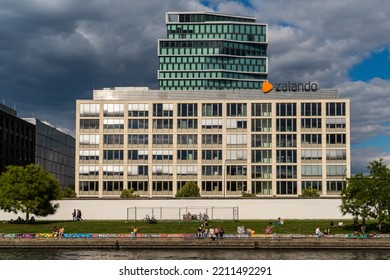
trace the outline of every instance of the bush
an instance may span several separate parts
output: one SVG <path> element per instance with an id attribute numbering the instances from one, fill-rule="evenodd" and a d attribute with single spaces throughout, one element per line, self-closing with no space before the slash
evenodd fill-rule
<path id="1" fill-rule="evenodd" d="M 60 196 L 62 198 L 76 198 L 77 196 L 77 194 L 76 194 L 74 185 L 70 185 L 66 186 L 62 191 L 61 189 Z"/>
<path id="2" fill-rule="evenodd" d="M 181 189 L 177 191 L 176 196 L 177 197 L 200 197 L 200 190 L 195 181 L 189 181 L 184 184 Z"/>
<path id="3" fill-rule="evenodd" d="M 242 192 L 242 197 L 256 197 L 256 194 L 254 193 Z"/>
<path id="4" fill-rule="evenodd" d="M 123 198 L 134 198 L 139 197 L 139 195 L 135 193 L 134 194 L 134 189 L 132 188 L 128 189 L 123 189 L 121 192 L 120 197 Z"/>
<path id="5" fill-rule="evenodd" d="M 314 189 L 310 187 L 311 188 L 307 188 L 303 190 L 301 196 L 304 197 L 319 197 L 320 195 L 317 189 Z"/>

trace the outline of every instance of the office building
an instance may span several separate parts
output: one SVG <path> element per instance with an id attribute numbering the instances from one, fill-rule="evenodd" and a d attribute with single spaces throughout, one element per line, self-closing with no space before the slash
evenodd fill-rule
<path id="1" fill-rule="evenodd" d="M 22 165 L 22 166 L 34 163 L 35 143 L 35 127 L 31 124 L 19 118 L 16 111 L 0 103 L 0 173 L 5 171 L 7 165 Z"/>
<path id="2" fill-rule="evenodd" d="M 265 95 L 259 91 L 235 91 L 231 90 L 203 91 L 163 91 L 144 88 L 118 88 L 94 90 L 92 100 L 76 100 L 76 191 L 79 197 L 119 197 L 121 190 L 132 188 L 140 195 L 146 197 L 172 197 L 188 181 L 196 181 L 203 197 L 238 197 L 244 192 L 266 197 L 295 197 L 300 195 L 303 189 L 311 187 L 317 189 L 322 196 L 338 196 L 350 174 L 350 105 L 348 99 L 340 99 L 337 90 L 321 90 L 306 92 L 271 92 Z"/>
<path id="3" fill-rule="evenodd" d="M 74 137 L 60 129 L 55 127 L 47 121 L 42 121 L 35 118 L 24 118 L 24 120 L 34 125 L 35 127 L 35 163 L 42 166 L 46 170 L 52 174 L 59 182 L 62 188 L 75 183 L 74 179 L 75 153 L 75 141 Z"/>
<path id="4" fill-rule="evenodd" d="M 262 82 L 267 79 L 268 70 L 267 47 L 268 38 L 267 29 L 267 24 L 257 23 L 255 18 L 204 12 L 167 12 L 166 17 L 167 37 L 158 41 L 158 51 L 159 63 L 158 78 L 160 90 L 206 90 L 257 89 L 261 88 Z"/>

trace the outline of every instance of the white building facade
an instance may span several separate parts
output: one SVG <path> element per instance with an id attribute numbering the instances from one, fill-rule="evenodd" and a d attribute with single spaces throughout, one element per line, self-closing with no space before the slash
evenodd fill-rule
<path id="1" fill-rule="evenodd" d="M 257 91 L 162 91 L 145 88 L 118 88 L 95 90 L 93 100 L 76 100 L 76 156 L 75 173 L 76 191 L 79 197 L 118 197 L 123 189 L 133 188 L 136 193 L 145 197 L 174 197 L 177 191 L 188 181 L 195 181 L 200 188 L 202 197 L 236 197 L 246 193 L 252 193 L 262 197 L 298 197 L 304 188 L 316 188 L 322 196 L 338 196 L 350 174 L 350 104 L 348 99 L 340 99 L 337 90 L 323 90 L 295 92 L 271 92 L 267 94 Z"/>

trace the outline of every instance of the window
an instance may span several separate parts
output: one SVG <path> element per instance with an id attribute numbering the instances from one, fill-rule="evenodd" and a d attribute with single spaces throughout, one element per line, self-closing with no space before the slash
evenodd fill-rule
<path id="1" fill-rule="evenodd" d="M 172 175 L 173 173 L 173 166 L 171 165 L 153 165 L 152 167 L 152 171 L 153 175 Z"/>
<path id="2" fill-rule="evenodd" d="M 245 134 L 227 134 L 226 137 L 226 144 L 229 145 L 246 145 L 247 143 L 247 135 Z"/>
<path id="3" fill-rule="evenodd" d="M 197 175 L 198 173 L 198 166 L 196 165 L 177 165 L 177 175 Z"/>
<path id="4" fill-rule="evenodd" d="M 326 170 L 327 168 L 327 176 L 341 176 L 345 177 L 346 173 L 346 166 L 344 165 L 327 165 Z"/>
<path id="5" fill-rule="evenodd" d="M 205 145 L 222 145 L 222 134 L 202 134 L 202 144 Z"/>
<path id="6" fill-rule="evenodd" d="M 153 116 L 162 117 L 172 117 L 173 115 L 173 104 L 153 104 Z"/>
<path id="7" fill-rule="evenodd" d="M 222 181 L 202 181 L 202 192 L 222 192 L 222 185 L 223 185 Z"/>
<path id="8" fill-rule="evenodd" d="M 148 191 L 148 182 L 146 181 L 131 181 L 129 182 L 128 183 L 128 189 L 134 189 L 135 192 L 144 193 Z"/>
<path id="9" fill-rule="evenodd" d="M 202 104 L 202 116 L 222 116 L 222 104 L 220 103 L 216 104 Z"/>
<path id="10" fill-rule="evenodd" d="M 329 116 L 345 116 L 346 114 L 346 110 L 345 103 L 342 103 L 338 102 L 336 103 L 326 103 L 326 115 Z"/>
<path id="11" fill-rule="evenodd" d="M 100 108 L 100 104 L 80 104 L 80 117 L 99 117 Z"/>
<path id="12" fill-rule="evenodd" d="M 302 191 L 306 189 L 308 189 L 310 188 L 318 190 L 320 192 L 322 192 L 322 181 L 302 181 L 301 185 L 302 187 Z"/>
<path id="13" fill-rule="evenodd" d="M 327 140 L 327 144 L 336 144 L 342 145 L 346 144 L 346 134 L 327 134 L 326 136 Z"/>
<path id="14" fill-rule="evenodd" d="M 318 145 L 322 143 L 322 141 L 321 134 L 302 134 L 301 137 L 302 144 L 313 145 Z"/>
<path id="15" fill-rule="evenodd" d="M 103 129 L 107 130 L 110 129 L 123 129 L 124 127 L 124 120 L 122 119 L 104 119 L 103 122 Z"/>
<path id="16" fill-rule="evenodd" d="M 227 170 L 227 175 L 234 176 L 241 175 L 246 175 L 247 173 L 247 166 L 245 165 L 228 165 L 226 166 Z"/>
<path id="17" fill-rule="evenodd" d="M 320 129 L 322 126 L 322 122 L 320 118 L 302 118 L 301 123 L 301 127 L 307 129 Z"/>
<path id="18" fill-rule="evenodd" d="M 296 104 L 294 103 L 277 103 L 276 106 L 276 116 L 296 116 Z"/>
<path id="19" fill-rule="evenodd" d="M 81 134 L 80 137 L 80 145 L 99 145 L 99 135 Z"/>
<path id="20" fill-rule="evenodd" d="M 178 129 L 197 129 L 198 125 L 198 123 L 197 119 L 178 119 Z"/>
<path id="21" fill-rule="evenodd" d="M 340 192 L 343 188 L 344 186 L 344 182 L 342 181 L 327 181 L 327 192 Z"/>
<path id="22" fill-rule="evenodd" d="M 321 103 L 302 103 L 301 106 L 301 115 L 304 116 L 321 116 Z"/>
<path id="23" fill-rule="evenodd" d="M 202 150 L 202 160 L 222 160 L 222 150 Z"/>
<path id="24" fill-rule="evenodd" d="M 99 119 L 80 119 L 80 129 L 99 129 Z"/>
<path id="25" fill-rule="evenodd" d="M 128 116 L 131 117 L 148 117 L 149 105 L 150 104 L 128 104 Z"/>
<path id="26" fill-rule="evenodd" d="M 124 104 L 104 104 L 104 109 L 103 113 L 104 117 L 123 117 L 124 115 Z"/>
<path id="27" fill-rule="evenodd" d="M 295 181 L 278 181 L 277 184 L 277 194 L 283 195 L 284 194 L 297 194 L 297 182 Z"/>
<path id="28" fill-rule="evenodd" d="M 295 166 L 283 165 L 279 165 L 281 166 L 277 166 L 276 175 L 277 178 L 284 179 L 296 179 L 297 177 L 297 167 Z"/>
<path id="29" fill-rule="evenodd" d="M 148 150 L 128 150 L 128 159 L 131 160 L 148 160 Z"/>
<path id="30" fill-rule="evenodd" d="M 227 119 L 227 128 L 230 129 L 246 129 L 247 127 L 247 120 L 245 119 Z"/>
<path id="31" fill-rule="evenodd" d="M 252 141 L 251 143 L 252 147 L 271 147 L 272 145 L 272 139 L 271 134 L 253 134 L 252 136 L 251 134 Z"/>
<path id="32" fill-rule="evenodd" d="M 276 119 L 276 131 L 281 132 L 285 132 L 296 131 L 296 119 Z"/>
<path id="33" fill-rule="evenodd" d="M 272 166 L 268 165 L 262 165 L 256 166 L 252 165 L 252 178 L 255 179 L 272 179 Z"/>
<path id="34" fill-rule="evenodd" d="M 271 119 L 270 119 L 266 118 L 268 119 L 252 119 L 252 132 L 269 132 L 271 131 L 272 123 Z"/>
<path id="35" fill-rule="evenodd" d="M 229 103 L 231 104 L 226 104 L 227 108 L 227 112 L 226 115 L 229 116 L 246 116 L 247 114 L 247 104 L 245 103 Z"/>
<path id="36" fill-rule="evenodd" d="M 327 149 L 326 152 L 326 159 L 329 160 L 338 160 L 343 161 L 341 160 L 346 160 L 346 150 L 344 149 Z"/>
<path id="37" fill-rule="evenodd" d="M 103 137 L 103 141 L 104 145 L 123 145 L 124 141 L 123 142 L 124 136 L 121 134 L 104 134 Z"/>
<path id="38" fill-rule="evenodd" d="M 172 160 L 173 158 L 173 151 L 171 150 L 153 150 L 152 153 L 152 159 L 155 160 Z"/>
<path id="39" fill-rule="evenodd" d="M 144 176 L 148 175 L 148 166 L 142 165 L 129 165 L 128 168 L 128 176 Z"/>
<path id="40" fill-rule="evenodd" d="M 104 150 L 103 153 L 103 159 L 106 160 L 123 160 L 123 150 Z"/>
<path id="41" fill-rule="evenodd" d="M 147 145 L 148 143 L 148 135 L 146 134 L 129 134 L 128 137 L 128 144 L 131 145 Z"/>
<path id="42" fill-rule="evenodd" d="M 190 145 L 197 144 L 197 137 L 199 137 L 195 134 L 178 134 L 177 137 L 177 144 L 180 145 Z"/>
<path id="43" fill-rule="evenodd" d="M 103 181 L 103 192 L 119 192 L 123 190 L 123 182 L 121 181 Z"/>
<path id="44" fill-rule="evenodd" d="M 326 121 L 326 128 L 336 129 L 337 128 L 346 128 L 346 119 L 342 118 L 327 118 Z"/>
<path id="45" fill-rule="evenodd" d="M 230 149 L 226 151 L 226 159 L 229 160 L 246 160 L 247 158 L 247 151 L 245 150 L 232 150 Z"/>
<path id="46" fill-rule="evenodd" d="M 122 177 L 123 175 L 123 166 L 115 165 L 114 166 L 110 165 L 103 165 L 103 176 L 109 176 Z"/>
<path id="47" fill-rule="evenodd" d="M 252 106 L 252 116 L 271 116 L 272 108 L 271 103 L 253 103 Z"/>
<path id="48" fill-rule="evenodd" d="M 322 176 L 322 166 L 320 165 L 302 165 L 301 169 L 302 177 L 309 177 L 318 176 Z"/>
<path id="49" fill-rule="evenodd" d="M 286 147 L 296 147 L 297 145 L 297 138 L 296 134 L 276 134 L 276 147 L 281 147 L 279 148 Z"/>
<path id="50" fill-rule="evenodd" d="M 272 151 L 270 150 L 253 150 L 251 151 L 252 161 L 250 162 L 255 163 L 271 163 L 272 161 Z"/>
<path id="51" fill-rule="evenodd" d="M 99 166 L 84 165 L 80 165 L 79 168 L 79 174 L 80 178 L 91 176 L 98 176 L 99 174 Z"/>
<path id="52" fill-rule="evenodd" d="M 252 193 L 262 195 L 272 195 L 272 182 L 270 181 L 252 181 Z"/>
<path id="53" fill-rule="evenodd" d="M 79 192 L 84 194 L 85 193 L 91 192 L 92 193 L 97 193 L 99 190 L 99 182 L 97 181 L 80 181 L 79 184 Z"/>
<path id="54" fill-rule="evenodd" d="M 226 182 L 227 186 L 227 191 L 230 192 L 239 192 L 240 194 L 247 191 L 247 182 L 245 181 L 228 181 Z"/>
<path id="55" fill-rule="evenodd" d="M 172 191 L 172 185 L 173 185 L 171 181 L 153 181 L 152 184 L 152 191 L 155 192 L 162 194 L 170 194 Z"/>
<path id="56" fill-rule="evenodd" d="M 98 161 L 99 159 L 99 150 L 80 150 L 79 153 L 79 160 L 91 160 Z"/>
<path id="57" fill-rule="evenodd" d="M 202 175 L 205 176 L 218 176 L 222 175 L 222 166 L 218 165 L 203 165 L 202 168 Z"/>
<path id="58" fill-rule="evenodd" d="M 217 118 L 213 119 L 203 118 L 202 121 L 202 128 L 205 129 L 222 129 L 222 119 Z"/>
<path id="59" fill-rule="evenodd" d="M 169 145 L 173 144 L 173 135 L 171 134 L 153 134 L 153 144 L 156 145 Z"/>
<path id="60" fill-rule="evenodd" d="M 130 130 L 143 129 L 148 129 L 148 119 L 129 119 L 128 122 L 128 127 Z"/>
<path id="61" fill-rule="evenodd" d="M 173 127 L 173 120 L 171 119 L 153 119 L 153 129 L 172 129 Z"/>
<path id="62" fill-rule="evenodd" d="M 301 157 L 302 161 L 313 161 L 311 160 L 317 161 L 322 160 L 322 150 L 320 149 L 302 149 L 301 152 Z"/>
<path id="63" fill-rule="evenodd" d="M 177 159 L 180 160 L 197 160 L 197 150 L 178 150 L 177 153 Z"/>
<path id="64" fill-rule="evenodd" d="M 177 114 L 178 116 L 189 117 L 196 117 L 197 115 L 197 111 L 198 107 L 196 103 L 194 104 L 178 104 L 178 110 Z"/>
<path id="65" fill-rule="evenodd" d="M 279 163 L 295 163 L 297 162 L 297 158 L 296 154 L 297 154 L 296 150 L 276 150 L 276 162 Z"/>

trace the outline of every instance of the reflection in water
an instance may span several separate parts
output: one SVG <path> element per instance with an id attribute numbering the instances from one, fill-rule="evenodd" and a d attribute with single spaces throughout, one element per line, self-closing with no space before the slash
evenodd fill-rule
<path id="1" fill-rule="evenodd" d="M 231 250 L 215 249 L 211 250 L 191 249 L 162 249 L 158 250 L 142 249 L 98 250 L 93 250 L 51 249 L 1 249 L 0 260 L 121 260 L 138 259 L 153 260 L 157 259 L 162 260 L 174 260 L 178 259 L 183 260 L 211 260 L 213 259 L 226 260 L 238 259 L 243 260 L 247 259 L 250 260 L 390 260 L 390 250 L 368 250 L 364 249 L 358 250 L 337 250 L 333 249 L 323 250 L 305 250 L 283 249 L 255 249 Z"/>

